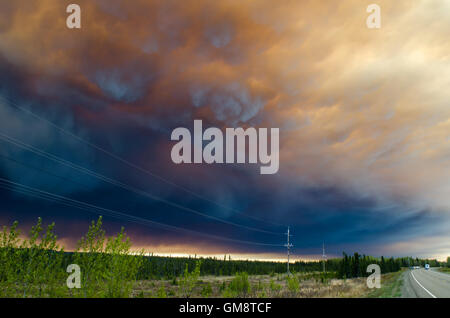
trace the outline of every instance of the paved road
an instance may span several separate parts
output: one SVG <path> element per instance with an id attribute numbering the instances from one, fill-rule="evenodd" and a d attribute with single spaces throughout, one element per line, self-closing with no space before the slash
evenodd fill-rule
<path id="1" fill-rule="evenodd" d="M 404 278 L 404 283 L 402 289 L 402 297 L 411 298 L 450 298 L 450 275 L 448 274 L 442 273 L 433 268 L 429 270 L 421 269 L 408 270 L 403 274 Z"/>

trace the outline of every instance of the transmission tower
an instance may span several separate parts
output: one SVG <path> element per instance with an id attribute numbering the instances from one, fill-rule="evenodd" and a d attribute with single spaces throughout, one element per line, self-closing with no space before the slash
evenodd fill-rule
<path id="1" fill-rule="evenodd" d="M 325 249 L 324 242 L 323 243 L 322 256 L 323 270 L 324 275 L 325 273 L 325 266 L 326 258 Z"/>
<path id="2" fill-rule="evenodd" d="M 293 235 L 290 235 L 290 228 L 288 227 L 286 235 L 287 235 L 287 244 L 285 244 L 285 246 L 287 249 L 287 274 L 290 275 L 289 265 L 290 261 L 290 248 L 294 246 L 291 244 L 290 243 L 290 237 Z"/>

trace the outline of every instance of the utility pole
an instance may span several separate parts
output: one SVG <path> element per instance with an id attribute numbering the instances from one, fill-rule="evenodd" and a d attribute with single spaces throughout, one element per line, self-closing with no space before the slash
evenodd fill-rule
<path id="1" fill-rule="evenodd" d="M 289 265 L 290 261 L 290 248 L 294 246 L 291 244 L 290 243 L 290 228 L 288 227 L 286 235 L 287 235 L 287 244 L 285 244 L 285 247 L 287 247 L 287 274 L 290 275 Z"/>
<path id="2" fill-rule="evenodd" d="M 325 263 L 326 257 L 324 243 L 323 241 L 323 252 L 322 256 L 323 262 L 322 260 L 323 264 L 323 272 L 325 275 Z"/>

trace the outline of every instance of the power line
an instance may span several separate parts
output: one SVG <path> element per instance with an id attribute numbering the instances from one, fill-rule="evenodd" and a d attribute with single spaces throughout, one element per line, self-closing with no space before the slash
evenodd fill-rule
<path id="1" fill-rule="evenodd" d="M 211 219 L 230 225 L 257 232 L 275 235 L 281 235 L 281 233 L 269 231 L 232 222 L 213 216 L 204 213 L 167 200 L 122 182 L 102 175 L 82 166 L 76 164 L 28 144 L 0 132 L 0 139 L 23 149 L 25 149 L 35 154 L 53 161 L 93 177 L 126 190 L 149 198 L 153 200 L 158 201 L 173 207 Z"/>
<path id="2" fill-rule="evenodd" d="M 257 242 L 234 239 L 200 232 L 179 227 L 135 216 L 119 211 L 102 207 L 64 196 L 45 191 L 6 179 L 0 177 L 0 187 L 15 192 L 45 200 L 55 202 L 99 215 L 104 214 L 111 217 L 136 223 L 143 225 L 153 225 L 163 227 L 173 231 L 180 231 L 191 234 L 199 235 L 219 240 L 244 244 L 250 245 L 278 247 L 283 245 L 277 244 L 261 243 Z"/>
<path id="3" fill-rule="evenodd" d="M 170 185 L 178 188 L 200 199 L 211 203 L 240 215 L 269 224 L 277 226 L 284 226 L 282 224 L 251 215 L 226 206 L 194 192 L 184 187 L 150 171 L 135 164 L 113 153 L 98 145 L 88 141 L 45 118 L 35 113 L 28 109 L 22 107 L 13 101 L 1 95 L 0 97 L 7 102 L 7 104 L 40 120 L 45 122 L 65 134 L 101 152 L 126 165 L 150 176 Z"/>

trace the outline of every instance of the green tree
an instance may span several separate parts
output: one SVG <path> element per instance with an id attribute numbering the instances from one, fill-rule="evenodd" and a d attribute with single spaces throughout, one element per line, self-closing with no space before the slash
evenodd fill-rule
<path id="1" fill-rule="evenodd" d="M 20 251 L 24 260 L 21 271 L 22 277 L 23 297 L 27 297 L 31 294 L 37 293 L 37 297 L 51 296 L 55 296 L 58 290 L 62 288 L 63 278 L 64 273 L 62 269 L 63 259 L 63 249 L 57 243 L 57 237 L 54 231 L 55 223 L 48 225 L 45 233 L 42 224 L 42 219 L 38 218 L 37 224 L 32 227 L 28 240 L 23 241 Z"/>
<path id="2" fill-rule="evenodd" d="M 97 222 L 92 221 L 87 233 L 78 243 L 78 248 L 74 256 L 74 262 L 81 267 L 82 281 L 81 295 L 85 297 L 130 297 L 133 285 L 136 280 L 143 261 L 143 251 L 133 255 L 131 252 L 131 243 L 123 228 L 115 237 L 106 238 L 106 233 L 102 227 L 102 217 L 100 216 Z"/>
<path id="3" fill-rule="evenodd" d="M 18 229 L 18 222 L 16 221 L 9 229 L 4 225 L 0 238 L 0 297 L 11 297 L 16 295 L 16 284 L 18 280 L 18 274 L 22 263 L 18 251 L 20 231 Z"/>
<path id="4" fill-rule="evenodd" d="M 143 256 L 143 252 L 137 255 L 131 255 L 131 243 L 129 239 L 122 228 L 120 233 L 119 233 L 114 237 L 108 239 L 105 250 L 107 263 L 107 269 L 105 274 L 106 290 L 106 297 L 128 297 L 131 293 L 134 282 L 135 283 L 139 270 L 142 265 Z"/>
<path id="5" fill-rule="evenodd" d="M 199 260 L 200 261 L 196 261 L 194 270 L 191 272 L 189 272 L 189 268 L 187 262 L 186 264 L 184 274 L 182 278 L 181 280 L 180 278 L 180 291 L 183 296 L 187 298 L 191 296 L 192 292 L 196 285 L 199 277 L 200 275 L 201 261 Z"/>
<path id="6" fill-rule="evenodd" d="M 104 252 L 103 254 L 106 240 L 106 234 L 102 227 L 102 217 L 100 216 L 96 223 L 94 220 L 89 227 L 88 231 L 85 236 L 82 237 L 78 243 L 78 247 L 74 255 L 74 262 L 80 266 L 81 272 L 81 296 L 86 297 L 96 297 L 100 296 L 106 273 L 106 262 Z"/>

